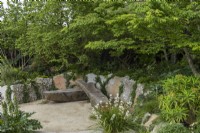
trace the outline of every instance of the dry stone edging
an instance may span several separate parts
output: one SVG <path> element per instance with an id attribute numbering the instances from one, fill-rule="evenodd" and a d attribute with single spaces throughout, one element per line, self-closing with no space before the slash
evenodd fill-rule
<path id="1" fill-rule="evenodd" d="M 18 103 L 22 103 L 26 101 L 23 100 L 24 95 L 25 95 L 23 91 L 27 91 L 26 94 L 27 92 L 26 96 L 27 94 L 27 99 L 26 99 L 27 101 L 25 102 L 30 102 L 34 101 L 38 99 L 34 89 L 33 88 L 31 84 L 26 84 L 28 85 L 22 84 L 15 84 L 17 85 L 12 85 L 11 88 L 18 102 Z"/>
<path id="2" fill-rule="evenodd" d="M 131 95 L 132 91 L 134 91 L 136 92 L 134 93 L 136 94 L 134 98 L 134 105 L 136 105 L 138 97 L 143 94 L 144 85 L 139 83 L 140 84 L 137 84 L 136 83 L 137 82 L 133 80 L 128 76 L 123 77 L 113 76 L 108 82 L 108 83 L 105 88 L 108 95 L 113 95 L 111 96 L 116 97 L 119 92 L 120 87 L 123 86 L 123 91 L 120 97 L 120 99 L 124 101 L 124 102 L 128 102 L 131 101 L 132 96 Z M 98 89 L 100 88 L 98 83 L 96 83 L 96 77 L 98 76 L 92 73 L 90 73 L 86 75 L 87 79 L 87 83 L 85 83 L 85 87 L 92 86 L 89 88 L 97 88 L 92 91 L 96 90 L 100 90 Z M 86 89 L 84 90 L 88 96 L 89 97 L 90 97 L 92 104 L 96 104 L 93 99 L 93 94 L 88 95 L 86 91 L 89 91 Z M 104 76 L 100 75 L 99 76 L 101 81 L 103 82 L 107 79 Z M 136 85 L 135 91 L 133 87 L 136 84 Z M 107 76 L 109 77 L 113 74 L 109 75 Z M 96 101 L 98 101 L 98 98 L 96 98 Z M 95 85 L 96 85 L 96 87 L 92 87 Z M 94 85 L 91 85 L 92 84 Z"/>
<path id="3" fill-rule="evenodd" d="M 121 95 L 121 99 L 126 102 L 130 101 L 131 97 L 131 94 L 133 90 L 132 91 L 133 85 L 137 82 L 129 78 L 129 76 L 122 77 L 114 76 L 113 77 L 112 76 L 112 74 L 109 74 L 107 77 L 110 78 L 108 77 L 112 77 L 112 78 L 108 81 L 108 83 L 105 88 L 108 95 L 113 95 L 111 96 L 116 97 L 118 93 L 119 95 L 119 90 L 120 86 L 124 86 L 124 89 L 122 94 Z M 97 89 L 100 89 L 100 85 L 96 82 L 97 75 L 93 73 L 90 73 L 86 75 L 87 79 L 87 83 L 94 83 L 96 85 Z M 106 81 L 106 76 L 100 75 L 99 76 L 99 77 L 101 81 L 101 82 L 105 82 Z"/>
<path id="4" fill-rule="evenodd" d="M 52 78 L 37 78 L 36 77 L 35 82 L 38 88 L 40 93 L 42 96 L 43 99 L 44 97 L 43 92 L 46 91 L 51 90 L 53 85 L 53 81 Z"/>
<path id="5" fill-rule="evenodd" d="M 50 78 L 36 78 L 34 84 L 17 84 L 11 85 L 11 90 L 13 91 L 12 95 L 12 99 L 13 99 L 15 95 L 17 101 L 19 102 L 17 103 L 23 103 L 26 101 L 22 100 L 24 99 L 24 91 L 28 91 L 26 93 L 27 100 L 26 102 L 32 102 L 36 100 L 38 100 L 44 98 L 43 92 L 51 89 L 52 87 L 52 79 Z M 1 92 L 3 97 L 5 98 L 5 96 L 6 90 L 8 86 L 6 85 L 2 87 L 0 87 L 0 92 Z M 36 87 L 38 88 L 35 88 Z"/>
<path id="6" fill-rule="evenodd" d="M 36 93 L 40 94 L 40 98 L 39 99 L 47 97 L 49 97 L 45 99 L 61 102 L 70 101 L 69 99 L 67 100 L 60 100 L 55 98 L 60 96 L 60 99 L 64 99 L 65 94 L 61 94 L 61 92 L 65 93 L 66 88 L 67 90 L 67 84 L 71 82 L 66 80 L 64 75 L 64 73 L 59 75 L 57 75 L 52 78 L 36 78 L 35 80 L 35 84 L 38 88 Z M 131 79 L 127 76 L 123 77 L 119 77 L 115 76 L 113 78 L 109 80 L 107 85 L 106 86 L 106 90 L 109 96 L 111 94 L 114 98 L 119 92 L 119 87 L 123 84 L 124 88 L 123 92 L 120 97 L 123 101 L 127 102 L 130 100 L 132 91 L 136 91 L 135 103 L 136 103 L 138 96 L 142 94 L 143 92 L 143 86 L 139 83 L 136 90 L 132 90 L 134 83 L 135 85 L 135 81 Z M 86 75 L 88 79 L 87 83 L 80 79 L 73 81 L 73 86 L 77 85 L 81 87 L 81 90 L 83 90 L 89 98 L 91 102 L 92 106 L 97 104 L 101 102 L 100 101 L 104 102 L 108 102 L 108 98 L 100 91 L 98 82 L 97 84 L 96 82 L 96 78 L 98 76 L 92 73 L 91 73 Z M 23 90 L 24 85 L 23 84 L 19 84 L 17 85 L 13 85 L 13 91 L 19 103 L 23 103 L 23 94 L 24 88 Z M 29 95 L 29 102 L 33 101 L 38 100 L 38 96 L 36 94 L 34 90 L 34 86 L 30 85 L 29 83 L 26 87 L 30 94 Z M 64 90 L 65 91 L 55 92 L 56 94 L 53 96 L 46 96 L 48 94 L 52 94 L 53 95 L 54 91 L 53 92 L 49 92 L 54 86 L 60 90 Z M 102 82 L 106 82 L 106 77 L 101 75 L 99 76 Z M 83 96 L 83 100 L 87 99 L 85 98 L 86 96 L 82 93 L 84 92 L 76 92 Z M 111 78 L 111 74 L 107 76 Z M 81 100 L 81 97 L 77 99 Z M 58 96 L 55 95 L 57 94 Z M 73 95 L 72 98 L 73 99 Z"/>

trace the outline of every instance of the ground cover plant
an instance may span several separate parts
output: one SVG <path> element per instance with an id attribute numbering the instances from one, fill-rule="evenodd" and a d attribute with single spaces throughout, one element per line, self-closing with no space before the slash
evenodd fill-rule
<path id="1" fill-rule="evenodd" d="M 118 133 L 132 129 L 136 129 L 138 126 L 133 120 L 130 111 L 132 107 L 132 102 L 127 103 L 120 100 L 119 95 L 118 95 L 115 97 L 110 96 L 110 98 L 108 102 L 103 104 L 101 102 L 94 107 L 93 110 L 92 114 L 95 116 L 98 122 L 98 126 L 100 126 L 103 130 L 106 133 Z"/>
<path id="2" fill-rule="evenodd" d="M 160 133 L 174 133 L 178 132 L 183 133 L 189 133 L 189 130 L 181 124 L 175 123 L 171 123 L 173 124 L 168 124 L 166 125 L 157 132 Z"/>

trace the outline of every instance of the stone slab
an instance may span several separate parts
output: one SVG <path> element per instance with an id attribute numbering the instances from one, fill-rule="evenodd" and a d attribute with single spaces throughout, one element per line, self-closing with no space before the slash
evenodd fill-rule
<path id="1" fill-rule="evenodd" d="M 98 89 L 96 88 L 94 83 L 87 83 L 82 80 L 77 80 L 76 82 L 79 87 L 84 91 L 89 98 L 92 106 L 95 106 L 96 104 L 103 103 L 101 104 L 108 102 L 108 98 Z"/>
<path id="2" fill-rule="evenodd" d="M 53 101 L 56 102 L 67 102 L 78 101 L 87 100 L 88 98 L 84 91 L 80 90 L 82 89 L 77 88 L 73 88 L 71 89 L 61 90 L 49 91 L 45 91 L 44 93 L 46 101 L 47 100 Z"/>

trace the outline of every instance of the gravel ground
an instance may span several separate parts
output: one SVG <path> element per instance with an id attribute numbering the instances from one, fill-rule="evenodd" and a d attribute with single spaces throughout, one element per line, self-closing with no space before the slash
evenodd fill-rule
<path id="1" fill-rule="evenodd" d="M 37 101 L 32 103 L 22 104 L 20 105 L 20 109 L 27 112 L 37 112 L 31 117 L 40 121 L 43 127 L 44 128 L 39 131 L 44 131 L 47 133 L 60 133 L 64 132 L 71 133 L 89 133 L 94 132 L 95 128 L 95 121 L 89 119 L 91 112 L 92 108 L 89 102 L 87 101 L 72 102 L 66 103 L 57 103 L 41 101 Z M 92 131 L 87 131 L 87 130 L 91 130 Z"/>

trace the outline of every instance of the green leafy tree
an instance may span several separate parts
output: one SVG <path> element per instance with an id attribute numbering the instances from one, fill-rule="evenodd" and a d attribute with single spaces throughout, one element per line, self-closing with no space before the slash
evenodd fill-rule
<path id="1" fill-rule="evenodd" d="M 1 50 L 4 55 L 16 62 L 16 66 L 24 67 L 31 65 L 32 70 L 51 73 L 64 71 L 67 69 L 80 69 L 84 70 L 97 69 L 115 71 L 113 70 L 136 68 L 146 68 L 153 64 L 157 65 L 164 62 L 169 66 L 171 62 L 176 63 L 183 59 L 178 55 L 185 56 L 185 62 L 187 61 L 194 75 L 199 76 L 197 64 L 199 64 L 199 25 L 199 1 L 195 0 L 177 1 L 169 1 L 149 0 L 140 2 L 128 1 L 109 1 L 111 2 L 97 1 L 90 2 L 84 1 L 64 1 L 60 2 L 54 1 L 18 1 L 14 2 L 8 0 L 8 9 L 2 9 L 1 15 L 3 19 L 0 24 L 0 33 L 1 37 L 0 42 Z"/>

